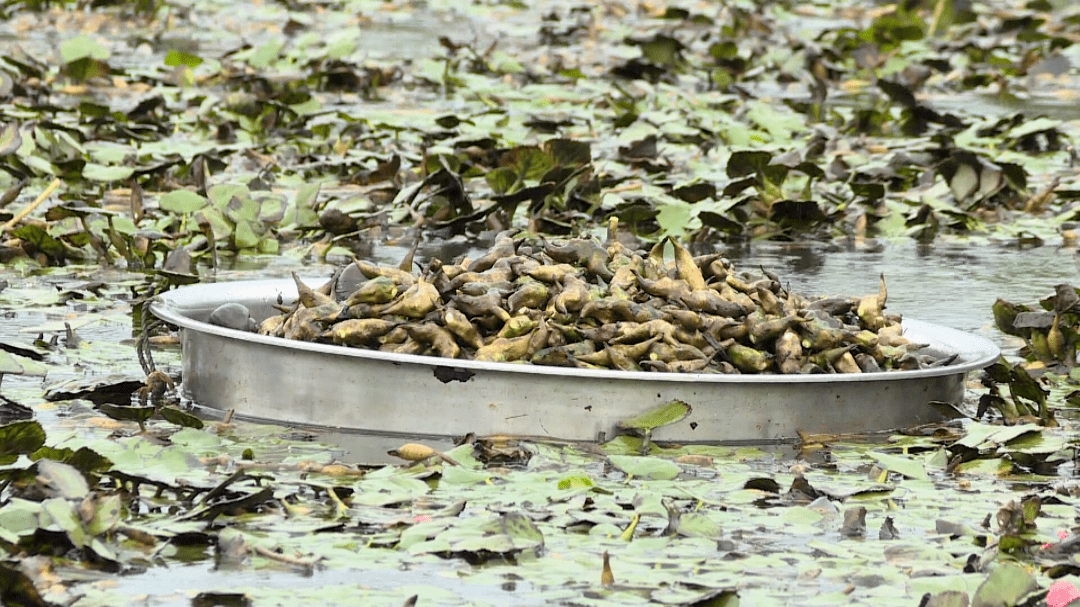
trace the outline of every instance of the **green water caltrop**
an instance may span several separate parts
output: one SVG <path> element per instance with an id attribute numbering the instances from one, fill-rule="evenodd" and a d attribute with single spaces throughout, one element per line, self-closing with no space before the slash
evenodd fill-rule
<path id="1" fill-rule="evenodd" d="M 258 331 L 265 335 L 375 349 L 386 352 L 597 369 L 638 371 L 721 373 L 857 373 L 915 369 L 952 362 L 921 351 L 926 347 L 903 338 L 900 316 L 884 313 L 888 290 L 881 275 L 877 293 L 851 298 L 814 298 L 790 291 L 770 272 L 759 276 L 737 271 L 729 261 L 715 254 L 696 256 L 670 237 L 646 250 L 633 250 L 617 238 L 617 220 L 611 220 L 606 242 L 590 238 L 548 239 L 503 232 L 485 255 L 448 264 L 434 258 L 418 273 L 356 261 L 316 290 L 297 279 L 300 301 L 261 322 Z M 346 271 L 358 278 L 359 286 L 339 287 Z"/>
<path id="2" fill-rule="evenodd" d="M 1001 332 L 1025 339 L 1025 346 L 1020 353 L 1030 361 L 1038 361 L 1050 365 L 1059 364 L 1073 368 L 1077 362 L 1077 351 L 1080 346 L 1080 290 L 1070 284 L 1056 285 L 1054 294 L 1045 297 L 1034 305 L 1016 304 L 999 299 L 992 306 L 996 326 Z"/>

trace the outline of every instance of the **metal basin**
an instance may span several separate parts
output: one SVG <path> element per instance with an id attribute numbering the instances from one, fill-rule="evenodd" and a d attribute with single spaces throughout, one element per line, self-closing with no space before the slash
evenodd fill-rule
<path id="1" fill-rule="evenodd" d="M 277 312 L 270 305 L 296 301 L 296 288 L 290 279 L 187 286 L 158 296 L 149 306 L 154 315 L 181 328 L 183 392 L 198 405 L 258 419 L 412 436 L 446 436 L 504 434 L 589 441 L 613 437 L 618 422 L 676 398 L 692 405 L 692 413 L 681 422 L 655 430 L 654 439 L 679 442 L 763 442 L 795 438 L 800 433 L 856 433 L 884 430 L 943 420 L 946 416 L 931 401 L 960 404 L 968 372 L 989 366 L 999 357 L 999 349 L 989 340 L 952 329 L 913 320 L 903 321 L 905 336 L 942 354 L 960 354 L 951 366 L 923 370 L 841 375 L 753 375 L 687 374 L 593 370 L 506 363 L 493 363 L 399 354 L 274 338 L 210 325 L 205 321 L 216 307 L 231 302 L 245 304 L 257 321 Z M 319 284 L 326 279 L 311 278 L 308 284 Z"/>

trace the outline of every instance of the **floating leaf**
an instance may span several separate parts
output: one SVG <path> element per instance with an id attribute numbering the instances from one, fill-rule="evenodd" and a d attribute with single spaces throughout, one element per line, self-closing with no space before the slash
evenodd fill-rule
<path id="1" fill-rule="evenodd" d="M 70 63 L 78 59 L 87 58 L 99 60 L 107 60 L 110 56 L 109 51 L 88 35 L 82 34 L 65 39 L 60 45 L 61 58 L 64 63 Z"/>
<path id="2" fill-rule="evenodd" d="M 89 494 L 90 488 L 83 474 L 75 467 L 67 464 L 47 459 L 43 459 L 36 462 L 37 482 L 43 485 L 48 494 L 67 499 L 82 499 Z"/>
<path id="3" fill-rule="evenodd" d="M 159 410 L 163 418 L 171 423 L 187 428 L 202 429 L 205 423 L 199 418 L 191 414 L 174 407 L 163 407 Z"/>
<path id="4" fill-rule="evenodd" d="M 656 480 L 670 480 L 676 478 L 681 471 L 678 465 L 671 461 L 655 457 L 632 456 L 626 455 L 609 455 L 609 459 L 614 466 L 631 476 Z"/>
<path id="5" fill-rule="evenodd" d="M 588 488 L 593 487 L 593 482 L 589 477 L 581 476 L 568 476 L 570 477 L 565 477 L 558 482 L 558 489 L 563 490 L 567 489 Z"/>
<path id="6" fill-rule="evenodd" d="M 171 49 L 166 56 L 164 60 L 164 64 L 171 67 L 183 65 L 192 68 L 197 67 L 203 63 L 203 59 L 197 56 L 181 51 L 175 49 Z"/>
<path id="7" fill-rule="evenodd" d="M 901 474 L 906 477 L 918 480 L 930 480 L 922 462 L 910 457 L 897 456 L 891 454 L 874 451 L 868 451 L 867 455 L 874 459 L 883 468 Z"/>
<path id="8" fill-rule="evenodd" d="M 129 406 L 115 405 L 107 403 L 103 403 L 97 406 L 101 412 L 113 419 L 121 421 L 132 421 L 137 422 L 141 427 L 155 412 L 155 407 L 151 406 Z"/>
<path id="9" fill-rule="evenodd" d="M 38 250 L 52 258 L 56 259 L 60 258 L 65 254 L 66 250 L 63 244 L 52 236 L 40 225 L 36 224 L 31 224 L 21 225 L 12 232 L 14 236 L 33 244 Z"/>
<path id="10" fill-rule="evenodd" d="M 178 213 L 192 213 L 206 207 L 209 203 L 207 199 L 197 193 L 183 189 L 170 192 L 162 196 L 158 204 L 162 210 Z"/>
<path id="11" fill-rule="evenodd" d="M 23 143 L 18 123 L 13 122 L 8 122 L 0 132 L 0 156 L 6 156 L 14 153 L 19 150 Z"/>
<path id="12" fill-rule="evenodd" d="M 83 168 L 82 174 L 84 178 L 95 181 L 109 182 L 114 181 L 121 181 L 130 178 L 134 172 L 134 168 L 115 166 L 107 166 L 91 163 L 87 163 Z"/>
<path id="13" fill-rule="evenodd" d="M 43 528 L 51 530 L 58 530 L 64 532 L 68 538 L 77 548 L 81 548 L 86 544 L 88 537 L 72 501 L 58 497 L 44 500 L 42 503 L 41 522 Z"/>
<path id="14" fill-rule="evenodd" d="M 979 175 L 976 169 L 965 163 L 958 164 L 958 166 L 949 183 L 955 197 L 958 201 L 962 201 L 966 200 L 974 194 L 979 188 Z"/>
<path id="15" fill-rule="evenodd" d="M 1028 570 L 1021 566 L 1013 563 L 1002 563 L 992 569 L 988 577 L 977 589 L 972 599 L 971 607 L 1006 607 L 1019 604 L 1024 597 L 1038 589 L 1038 585 L 1034 577 Z"/>
<path id="16" fill-rule="evenodd" d="M 9 463 L 13 462 L 18 455 L 33 453 L 45 444 L 45 433 L 43 427 L 37 421 L 23 420 L 0 426 L 0 462 Z"/>

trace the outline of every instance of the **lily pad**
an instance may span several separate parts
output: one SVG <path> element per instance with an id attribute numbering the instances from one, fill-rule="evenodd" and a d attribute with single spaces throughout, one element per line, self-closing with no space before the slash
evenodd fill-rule
<path id="1" fill-rule="evenodd" d="M 630 476 L 645 478 L 655 480 L 672 480 L 682 471 L 677 464 L 668 460 L 656 457 L 650 457 L 623 455 L 610 455 L 608 457 L 612 464 Z"/>

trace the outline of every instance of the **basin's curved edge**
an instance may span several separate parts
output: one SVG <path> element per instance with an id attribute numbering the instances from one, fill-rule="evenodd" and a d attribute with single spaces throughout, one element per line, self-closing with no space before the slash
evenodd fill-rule
<path id="1" fill-rule="evenodd" d="M 246 304 L 257 319 L 271 314 L 273 303 L 290 304 L 297 294 L 291 281 L 274 280 L 195 285 L 157 296 L 149 308 L 159 318 L 182 328 L 184 394 L 200 405 L 265 419 L 392 433 L 457 436 L 468 433 L 529 435 L 570 440 L 592 440 L 612 436 L 617 422 L 675 398 L 689 403 L 694 410 L 684 421 L 656 430 L 655 439 L 682 442 L 763 441 L 794 438 L 799 433 L 839 433 L 876 431 L 942 420 L 942 414 L 929 401 L 961 402 L 967 372 L 993 363 L 999 356 L 998 348 L 985 338 L 911 319 L 904 322 L 905 335 L 944 353 L 958 353 L 958 364 L 935 369 L 856 375 L 768 375 L 676 374 L 591 370 L 387 354 L 375 351 L 285 340 L 217 327 L 203 322 L 218 305 L 233 302 Z"/>

